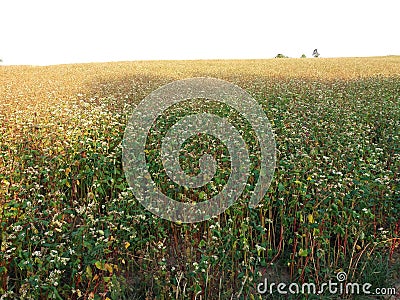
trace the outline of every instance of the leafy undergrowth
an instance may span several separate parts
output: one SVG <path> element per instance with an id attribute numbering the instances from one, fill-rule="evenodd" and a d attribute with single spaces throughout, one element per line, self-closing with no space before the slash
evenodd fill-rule
<path id="1" fill-rule="evenodd" d="M 265 277 L 277 281 L 321 284 L 335 279 L 338 272 L 346 272 L 348 282 L 370 282 L 375 287 L 388 287 L 397 280 L 400 225 L 399 147 L 400 143 L 400 75 L 394 71 L 400 62 L 398 58 L 312 60 L 205 62 L 149 62 L 45 67 L 4 67 L 0 107 L 0 245 L 0 293 L 4 299 L 231 299 L 232 295 L 240 299 L 261 299 L 256 287 Z M 153 216 L 136 201 L 125 180 L 121 160 L 121 143 L 127 119 L 137 103 L 152 90 L 175 79 L 194 76 L 212 76 L 228 80 L 248 91 L 262 106 L 274 129 L 278 153 L 276 172 L 268 192 L 257 208 L 249 209 L 244 196 L 220 216 L 198 224 L 176 224 Z M 168 190 L 171 183 L 167 181 L 160 186 Z M 302 299 L 303 295 L 295 295 L 292 299 Z"/>

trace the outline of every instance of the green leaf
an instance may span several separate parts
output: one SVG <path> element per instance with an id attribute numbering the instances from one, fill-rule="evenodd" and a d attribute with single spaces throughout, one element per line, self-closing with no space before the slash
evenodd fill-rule
<path id="1" fill-rule="evenodd" d="M 92 268 L 89 266 L 87 266 L 86 269 L 86 273 L 89 279 L 93 278 L 92 277 Z"/>
<path id="2" fill-rule="evenodd" d="M 207 195 L 204 191 L 201 191 L 199 194 L 199 199 L 203 200 L 206 199 Z"/>
<path id="3" fill-rule="evenodd" d="M 104 263 L 100 262 L 102 261 L 97 261 L 96 260 L 95 265 L 99 270 L 104 270 L 102 271 L 106 270 Z"/>
<path id="4" fill-rule="evenodd" d="M 301 247 L 298 254 L 300 255 L 298 256 L 304 257 L 308 256 L 308 250 L 307 249 L 303 250 Z"/>

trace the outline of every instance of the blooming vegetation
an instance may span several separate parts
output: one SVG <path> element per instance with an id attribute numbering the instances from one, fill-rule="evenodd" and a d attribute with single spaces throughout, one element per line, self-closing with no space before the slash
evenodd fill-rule
<path id="1" fill-rule="evenodd" d="M 337 270 L 345 270 L 351 283 L 363 279 L 371 260 L 379 254 L 391 261 L 399 251 L 400 225 L 400 187 L 398 174 L 400 167 L 400 57 L 369 58 L 201 61 L 129 62 L 46 66 L 0 66 L 0 299 L 189 299 L 226 299 L 233 295 L 247 299 L 259 299 L 255 286 L 275 267 L 293 281 L 322 283 L 332 278 Z M 227 80 L 248 91 L 262 106 L 274 129 L 277 148 L 277 166 L 272 184 L 258 207 L 250 209 L 243 198 L 221 215 L 198 224 L 176 224 L 156 217 L 144 209 L 135 199 L 125 180 L 121 160 L 121 143 L 127 119 L 137 103 L 156 88 L 174 80 L 200 76 L 209 76 Z M 161 168 L 151 165 L 155 179 L 162 174 Z M 171 188 L 169 180 L 160 179 L 160 188 Z M 222 175 L 229 171 L 229 164 L 222 164 Z M 188 145 L 188 154 L 198 148 Z M 209 193 L 219 192 L 217 187 Z"/>

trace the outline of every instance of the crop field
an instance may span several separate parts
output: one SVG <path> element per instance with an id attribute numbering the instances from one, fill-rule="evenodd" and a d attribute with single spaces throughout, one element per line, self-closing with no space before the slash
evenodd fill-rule
<path id="1" fill-rule="evenodd" d="M 347 275 L 343 282 L 371 283 L 372 289 L 396 287 L 400 288 L 400 56 L 389 57 L 187 61 L 140 61 L 47 66 L 0 66 L 0 299 L 267 299 L 337 299 L 376 299 L 372 296 L 339 293 L 278 295 L 276 288 L 272 294 L 261 294 L 257 287 L 261 282 L 312 283 L 319 287 L 325 282 L 336 281 L 338 272 Z M 140 101 L 155 89 L 173 81 L 192 77 L 212 77 L 226 80 L 244 89 L 261 105 L 273 128 L 277 148 L 275 173 L 267 193 L 257 207 L 249 208 L 245 193 L 225 212 L 204 222 L 194 223 L 177 223 L 159 218 L 145 209 L 135 198 L 126 181 L 122 165 L 122 140 L 129 116 Z M 218 164 L 217 185 L 206 185 L 202 191 L 186 191 L 170 181 L 165 174 L 158 158 L 159 146 L 158 130 L 154 130 L 147 149 L 149 169 L 163 192 L 176 198 L 200 201 L 219 192 L 229 176 L 230 166 L 225 160 Z M 195 171 L 202 144 L 222 157 L 227 149 L 217 141 L 200 137 L 187 142 L 185 151 L 192 155 L 181 164 Z M 201 101 L 168 114 L 199 112 L 204 108 Z M 174 120 L 173 116 L 159 122 L 167 125 Z M 254 179 L 246 183 L 250 189 Z M 244 126 L 244 135 L 251 129 Z"/>

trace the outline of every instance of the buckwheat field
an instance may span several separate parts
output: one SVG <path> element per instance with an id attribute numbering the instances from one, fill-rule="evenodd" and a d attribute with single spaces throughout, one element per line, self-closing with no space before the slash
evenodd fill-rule
<path id="1" fill-rule="evenodd" d="M 348 282 L 368 282 L 374 287 L 398 286 L 400 279 L 400 56 L 370 58 L 343 58 L 195 61 L 145 61 L 46 66 L 0 66 L 0 299 L 263 299 L 256 286 L 267 277 L 270 282 L 306 282 L 318 285 L 335 279 L 338 272 L 346 272 Z M 129 116 L 140 101 L 155 89 L 175 80 L 193 77 L 215 77 L 234 83 L 249 93 L 262 107 L 274 130 L 277 150 L 276 170 L 268 192 L 256 208 L 248 208 L 246 194 L 225 212 L 204 222 L 189 224 L 174 223 L 154 216 L 136 200 L 125 179 L 121 160 L 123 135 Z M 178 188 L 166 177 L 157 157 L 159 141 L 156 131 L 148 141 L 149 169 L 164 193 L 176 198 L 200 201 L 219 192 L 229 176 L 230 163 L 221 162 L 215 185 L 209 185 L 199 193 Z M 193 158 L 181 163 L 196 169 L 196 159 L 201 153 L 201 138 L 185 145 Z M 226 149 L 215 140 L 208 140 L 206 147 L 222 154 Z M 301 293 L 287 299 L 317 299 Z M 328 295 L 319 295 L 318 299 L 330 299 Z M 282 299 L 277 295 L 268 295 L 273 299 Z M 344 300 L 350 295 L 336 296 Z M 181 111 L 190 113 L 190 106 Z"/>

